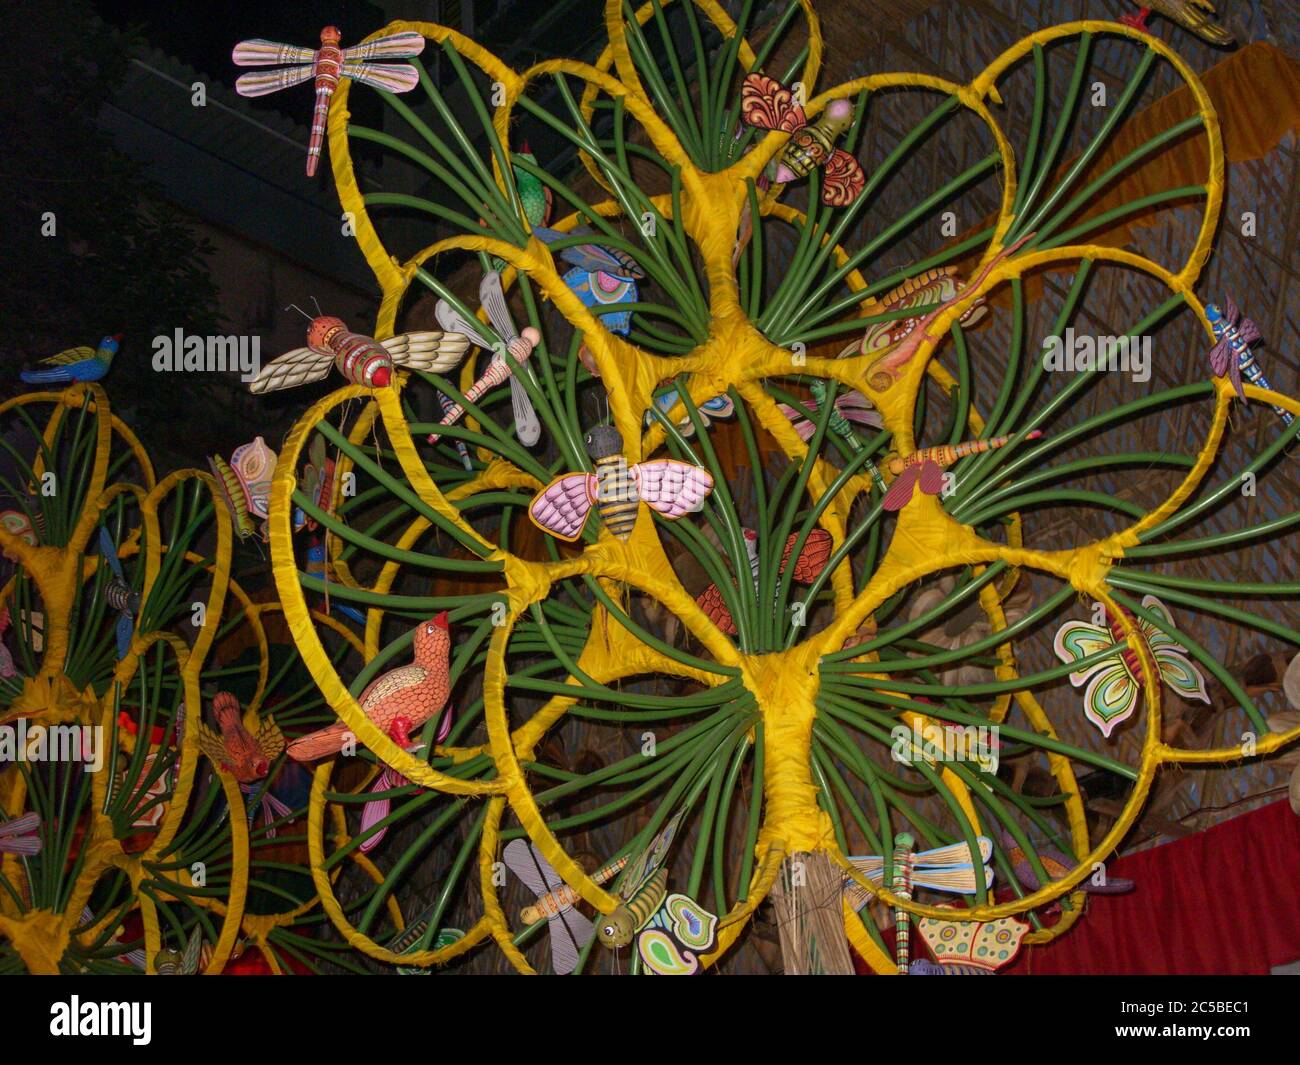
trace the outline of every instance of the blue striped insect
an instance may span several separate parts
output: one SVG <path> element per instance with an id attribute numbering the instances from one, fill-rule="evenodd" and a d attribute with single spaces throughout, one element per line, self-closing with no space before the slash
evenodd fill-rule
<path id="1" fill-rule="evenodd" d="M 101 525 L 99 535 L 99 552 L 107 562 L 113 574 L 105 588 L 105 599 L 111 608 L 119 612 L 115 630 L 118 660 L 125 658 L 130 649 L 135 620 L 140 610 L 141 600 L 140 593 L 132 588 L 125 579 L 121 563 L 116 551 L 115 545 L 106 527 Z"/>
<path id="2" fill-rule="evenodd" d="M 1215 375 L 1221 377 L 1228 375 L 1239 398 L 1245 403 L 1246 399 L 1241 381 L 1243 374 L 1252 386 L 1271 391 L 1274 390 L 1255 360 L 1250 345 L 1262 339 L 1258 326 L 1250 319 L 1241 317 L 1239 309 L 1229 296 L 1223 310 L 1214 304 L 1207 305 L 1205 311 L 1217 342 L 1210 352 L 1211 365 Z M 1288 427 L 1294 423 L 1294 417 L 1281 407 L 1272 404 L 1272 409 Z"/>

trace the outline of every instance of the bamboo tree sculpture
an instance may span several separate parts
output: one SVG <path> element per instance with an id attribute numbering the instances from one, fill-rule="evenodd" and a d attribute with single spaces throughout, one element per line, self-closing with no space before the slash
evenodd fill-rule
<path id="1" fill-rule="evenodd" d="M 389 837 L 369 854 L 383 880 L 356 906 L 337 897 L 329 874 L 366 839 L 346 757 L 315 769 L 310 846 L 323 908 L 350 944 L 378 962 L 417 968 L 459 960 L 490 940 L 520 972 L 548 965 L 546 916 L 503 868 L 502 846 L 524 837 L 579 903 L 608 916 L 625 903 L 609 863 L 639 855 L 684 810 L 667 862 L 667 885 L 718 916 L 715 945 L 696 960 L 711 967 L 738 943 L 790 856 L 827 861 L 874 905 L 832 897 L 854 950 L 879 972 L 897 970 L 880 931 L 895 911 L 953 922 L 1026 915 L 1030 945 L 1056 937 L 1083 913 L 1080 887 L 1131 826 L 1162 763 L 1232 761 L 1239 747 L 1185 750 L 1162 743 L 1162 689 L 1135 619 L 1170 628 L 1135 596 L 1156 589 L 1172 603 L 1297 642 L 1292 626 L 1219 603 L 1217 585 L 1148 570 L 1162 558 L 1243 541 L 1245 532 L 1179 542 L 1180 527 L 1235 500 L 1233 470 L 1211 482 L 1233 392 L 1226 380 L 1141 391 L 1076 424 L 1062 416 L 1103 378 L 1080 372 L 1053 393 L 1029 333 L 1046 275 L 1067 279 L 1048 337 L 1061 335 L 1088 306 L 1090 276 L 1119 268 L 1139 278 L 1123 328 L 1141 337 L 1181 311 L 1213 339 L 1193 287 L 1208 257 L 1221 206 L 1223 160 L 1216 118 L 1197 77 L 1159 40 L 1119 24 L 1086 22 L 1046 29 L 1018 42 L 965 85 L 923 75 L 873 74 L 813 94 L 824 46 L 812 5 L 793 1 L 755 44 L 746 2 L 736 23 L 711 0 L 630 8 L 610 0 L 607 48 L 593 65 L 552 59 L 518 73 L 462 34 L 432 23 L 395 22 L 378 33 L 421 33 L 420 90 L 383 99 L 390 111 L 383 132 L 351 121 L 346 78 L 330 106 L 329 153 L 343 208 L 384 293 L 374 336 L 396 334 L 405 303 L 426 292 L 471 323 L 480 279 L 499 261 L 515 324 L 538 331 L 524 358 L 493 334 L 490 306 L 458 376 L 399 370 L 389 387 L 344 386 L 305 409 L 280 452 L 269 520 L 274 571 L 288 622 L 325 701 L 356 735 L 358 757 L 391 770 Z M 408 660 L 412 624 L 450 610 L 453 724 L 441 743 L 433 720 L 403 745 L 361 714 L 357 697 L 376 675 Z M 1059 737 L 1039 692 L 1127 650 L 1138 674 L 1137 757 Z M 306 599 L 322 591 L 291 531 L 297 505 L 328 532 L 332 600 L 366 611 L 364 670 L 344 675 L 331 663 Z M 909 898 L 895 893 L 894 838 L 906 831 L 923 856 L 947 846 L 990 847 L 991 863 L 971 862 L 965 909 L 940 908 L 918 873 Z M 1104 167 L 1105 155 L 1156 63 L 1195 100 L 1196 115 Z M 1206 170 L 1198 183 L 1091 210 L 1129 167 L 1182 135 L 1201 139 Z M 1160 213 L 1190 199 L 1198 213 L 1192 250 L 1170 265 L 1090 238 L 1136 212 Z M 911 183 L 910 156 L 941 130 L 992 148 L 895 216 L 872 215 L 892 182 Z M 1205 432 L 1195 452 L 1071 448 L 1170 404 L 1193 405 Z M 887 256 L 903 236 L 971 187 L 993 188 L 988 220 L 900 269 Z M 1080 595 L 1110 609 L 1121 639 L 1071 664 L 1051 659 L 1047 624 Z M 1102 41 L 1130 72 L 1122 93 L 1068 166 L 1068 139 L 1092 57 Z M 1257 707 L 1187 627 L 1168 635 L 1231 692 L 1261 754 L 1296 737 L 1270 733 Z M 1003 756 L 1032 759 L 1051 781 L 1049 794 L 1028 799 L 982 758 L 967 727 L 999 729 Z M 867 161 L 863 134 L 872 109 L 901 94 L 919 94 L 935 107 Z M 627 471 L 667 459 L 704 472 L 711 488 L 693 513 L 666 513 L 664 483 Z M 788 145 L 817 127 L 831 146 L 863 158 L 862 189 L 846 199 L 843 168 L 789 165 Z M 1099 837 L 1089 834 L 1077 769 L 1111 774 L 1127 791 L 1122 813 Z M 1045 509 L 1090 507 L 1099 534 L 1068 550 L 1031 547 Z M 778 107 L 803 106 L 798 122 L 743 121 L 741 80 L 760 72 L 792 90 Z M 318 435 L 337 456 L 341 488 L 328 508 L 298 490 L 300 461 Z M 965 319 L 981 304 L 1011 339 L 980 355 L 996 364 L 993 392 L 982 395 Z M 1094 476 L 1153 465 L 1176 476 L 1159 501 L 1138 504 Z M 885 510 L 885 487 L 923 447 L 952 450 L 903 505 Z M 924 335 L 878 376 L 879 348 L 845 342 L 924 315 Z M 364 148 L 409 168 L 402 192 L 361 192 L 352 158 Z M 917 636 L 968 608 L 986 615 L 992 635 L 948 648 Z M 977 256 L 969 284 L 908 304 L 908 280 Z M 995 114 L 1013 78 L 1033 101 L 1024 145 L 1013 144 Z M 525 141 L 574 149 L 583 171 L 567 183 L 512 146 Z M 535 497 L 557 482 L 584 523 L 541 519 L 548 535 L 527 521 Z M 866 432 L 839 415 L 834 401 L 853 390 L 871 401 L 881 426 Z M 907 621 L 907 598 L 947 574 L 956 579 L 938 605 Z M 617 484 L 635 524 L 616 537 L 598 494 Z M 1019 888 L 1005 854 L 1002 831 L 1025 853 L 1041 887 Z M 705 582 L 715 587 L 736 632 L 724 634 L 695 601 Z M 578 972 L 641 964 L 580 942 Z M 1033 581 L 1035 602 L 1009 627 L 1001 606 L 1019 583 Z M 938 676 L 964 663 L 988 669 L 986 683 L 946 686 Z M 455 233 L 417 250 L 408 235 L 430 217 Z M 1037 853 L 1045 842 L 1078 864 L 1053 878 Z M 815 530 L 831 538 L 815 572 L 800 565 Z M 514 432 L 524 403 L 541 426 L 534 446 Z M 1289 438 L 1281 435 L 1247 466 L 1261 476 Z M 434 271 L 442 256 L 468 265 L 463 286 Z M 1233 594 L 1296 595 L 1290 584 L 1233 586 Z M 1246 395 L 1300 411 L 1295 399 L 1247 386 Z M 1018 887 L 1011 901 L 993 901 L 991 876 Z M 466 412 L 443 425 L 436 391 Z M 1288 535 L 1296 517 L 1268 518 L 1266 535 Z M 423 868 L 434 869 L 433 891 L 410 887 Z M 880 856 L 874 877 L 848 857 Z M 801 886 L 783 877 L 783 913 Z M 779 403 L 812 424 L 801 435 Z M 545 232 L 539 188 L 554 205 Z"/>

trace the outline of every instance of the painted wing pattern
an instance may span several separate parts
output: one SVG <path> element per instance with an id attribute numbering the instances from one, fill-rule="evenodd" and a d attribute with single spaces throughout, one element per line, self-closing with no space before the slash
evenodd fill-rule
<path id="1" fill-rule="evenodd" d="M 328 375 L 334 362 L 334 353 L 320 351 L 306 346 L 286 352 L 265 365 L 250 384 L 250 391 L 254 394 L 261 394 L 270 391 L 292 388 L 320 380 Z"/>
<path id="2" fill-rule="evenodd" d="M 551 944 L 553 968 L 557 974 L 564 975 L 572 972 L 577 966 L 581 950 L 595 937 L 595 927 L 587 917 L 569 905 L 564 905 L 555 913 L 547 912 L 547 918 Z M 502 853 L 503 859 L 509 869 L 539 898 L 565 888 L 564 882 L 532 843 L 517 838 L 507 844 Z"/>
<path id="3" fill-rule="evenodd" d="M 427 670 L 421 666 L 412 664 L 393 669 L 371 682 L 362 693 L 358 701 L 360 706 L 364 710 L 398 692 L 423 683 L 427 677 Z"/>
<path id="4" fill-rule="evenodd" d="M 630 470 L 642 500 L 669 519 L 678 519 L 687 513 L 699 511 L 713 487 L 713 478 L 707 470 L 678 460 L 655 460 L 632 465 Z"/>
<path id="5" fill-rule="evenodd" d="M 741 101 L 743 119 L 747 124 L 761 128 L 792 133 L 807 125 L 806 115 L 802 107 L 795 103 L 793 93 L 775 79 L 758 73 L 751 73 L 743 80 Z"/>
<path id="6" fill-rule="evenodd" d="M 369 64 L 358 61 L 345 61 L 342 66 L 341 76 L 351 78 L 370 87 L 395 93 L 405 92 L 414 88 L 419 82 L 419 73 L 408 64 Z"/>
<path id="7" fill-rule="evenodd" d="M 596 497 L 598 482 L 594 475 L 586 473 L 570 473 L 554 480 L 534 498 L 529 508 L 530 517 L 539 527 L 561 539 L 568 541 L 576 540 L 581 533 Z"/>
<path id="8" fill-rule="evenodd" d="M 312 74 L 312 69 L 310 65 L 288 67 L 281 69 L 241 75 L 236 82 L 236 89 L 239 94 L 248 97 L 255 97 L 269 94 L 298 85 L 309 80 Z"/>
<path id="9" fill-rule="evenodd" d="M 419 371 L 443 374 L 459 365 L 469 347 L 470 338 L 461 333 L 448 331 L 422 331 L 399 334 L 379 342 L 392 357 L 395 364 Z"/>

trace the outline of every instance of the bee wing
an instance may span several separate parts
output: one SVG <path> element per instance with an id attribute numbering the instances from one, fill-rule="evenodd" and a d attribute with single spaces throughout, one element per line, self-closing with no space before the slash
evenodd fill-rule
<path id="1" fill-rule="evenodd" d="M 794 94 L 775 79 L 758 73 L 748 74 L 742 84 L 742 118 L 746 124 L 765 129 L 793 132 L 807 125 L 807 118 L 803 108 L 794 102 Z"/>
<path id="2" fill-rule="evenodd" d="M 180 967 L 180 973 L 188 975 L 197 973 L 203 941 L 200 927 L 196 926 L 192 932 L 184 950 Z"/>
<path id="3" fill-rule="evenodd" d="M 588 517 L 596 495 L 597 486 L 596 477 L 587 473 L 572 473 L 557 478 L 536 495 L 529 507 L 529 516 L 541 529 L 560 539 L 571 542 L 578 538 Z"/>
<path id="4" fill-rule="evenodd" d="M 469 336 L 458 332 L 424 331 L 399 334 L 380 342 L 393 358 L 394 363 L 411 369 L 442 374 L 456 366 L 462 361 L 469 346 Z"/>
<path id="5" fill-rule="evenodd" d="M 866 180 L 864 171 L 855 157 L 841 149 L 835 149 L 823 167 L 823 181 L 821 195 L 823 202 L 831 206 L 845 206 L 852 203 L 864 189 Z"/>
<path id="6" fill-rule="evenodd" d="M 476 345 L 487 350 L 493 350 L 493 343 L 487 340 L 482 333 L 480 323 L 476 320 L 467 320 L 445 300 L 438 299 L 435 309 L 435 317 L 445 331 L 464 334 Z"/>
<path id="7" fill-rule="evenodd" d="M 897 477 L 886 492 L 881 505 L 885 511 L 898 511 L 911 500 L 917 478 L 920 472 L 919 466 L 907 466 Z"/>
<path id="8" fill-rule="evenodd" d="M 303 346 L 285 353 L 264 366 L 250 384 L 250 391 L 255 394 L 292 388 L 318 381 L 327 376 L 334 361 L 334 354 Z"/>
<path id="9" fill-rule="evenodd" d="M 640 498 L 665 517 L 675 520 L 688 513 L 700 510 L 713 487 L 713 478 L 707 470 L 678 460 L 657 460 L 635 464 L 630 468 Z"/>

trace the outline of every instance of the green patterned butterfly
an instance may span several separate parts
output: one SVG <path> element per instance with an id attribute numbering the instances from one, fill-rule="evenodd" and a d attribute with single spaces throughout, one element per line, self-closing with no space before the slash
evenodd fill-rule
<path id="1" fill-rule="evenodd" d="M 1111 647 L 1121 648 L 1118 657 L 1106 659 L 1069 675 L 1070 683 L 1077 688 L 1086 685 L 1084 696 L 1084 715 L 1108 738 L 1115 727 L 1133 714 L 1142 691 L 1141 669 L 1137 653 L 1128 646 L 1121 625 L 1108 611 L 1104 611 L 1106 623 L 1102 625 L 1076 620 L 1066 622 L 1055 635 L 1054 651 L 1065 664 L 1080 661 Z M 1184 698 L 1210 702 L 1203 675 L 1182 651 L 1180 645 L 1166 632 L 1177 628 L 1167 607 L 1152 594 L 1142 599 L 1142 608 L 1162 620 L 1160 627 L 1124 611 L 1145 641 L 1164 683 Z"/>

